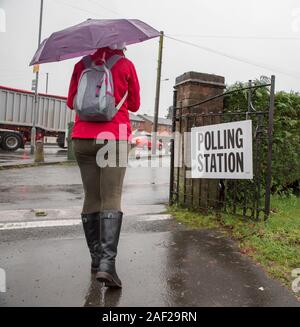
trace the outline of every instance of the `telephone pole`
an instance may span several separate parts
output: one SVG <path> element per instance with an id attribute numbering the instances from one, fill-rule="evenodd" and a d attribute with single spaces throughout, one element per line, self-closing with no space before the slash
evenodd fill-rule
<path id="1" fill-rule="evenodd" d="M 35 75 L 36 73 L 35 84 L 34 104 L 33 117 L 33 125 L 31 131 L 31 154 L 34 154 L 35 150 L 36 142 L 36 119 L 37 115 L 38 99 L 38 90 L 39 70 L 39 66 L 36 70 Z M 41 42 L 42 23 L 43 13 L 43 0 L 41 0 L 40 7 L 39 29 L 38 42 L 38 48 Z"/>
<path id="2" fill-rule="evenodd" d="M 152 154 L 156 154 L 157 142 L 158 119 L 159 111 L 160 90 L 161 78 L 162 61 L 163 49 L 164 32 L 162 30 L 160 33 L 159 43 L 158 62 L 157 72 L 156 89 L 155 103 L 154 114 L 153 128 L 152 139 Z"/>
<path id="3" fill-rule="evenodd" d="M 46 94 L 48 94 L 48 85 L 49 77 L 49 73 L 46 73 Z"/>

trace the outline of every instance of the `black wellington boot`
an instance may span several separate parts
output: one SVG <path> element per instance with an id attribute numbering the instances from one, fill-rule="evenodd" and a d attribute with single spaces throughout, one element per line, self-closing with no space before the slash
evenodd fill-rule
<path id="1" fill-rule="evenodd" d="M 90 253 L 92 261 L 91 264 L 91 272 L 95 274 L 98 270 L 100 262 L 100 259 L 101 251 L 99 239 L 100 239 L 99 232 L 100 234 L 99 221 L 99 213 L 94 213 L 90 214 L 83 214 L 81 215 L 82 219 L 83 227 L 87 243 Z"/>
<path id="2" fill-rule="evenodd" d="M 109 210 L 100 212 L 100 237 L 101 257 L 99 269 L 97 273 L 96 278 L 99 282 L 103 282 L 108 287 L 116 287 L 121 288 L 122 284 L 116 272 L 115 261 L 117 253 L 117 249 L 118 245 L 122 222 L 122 218 L 123 214 L 121 211 L 113 211 Z"/>

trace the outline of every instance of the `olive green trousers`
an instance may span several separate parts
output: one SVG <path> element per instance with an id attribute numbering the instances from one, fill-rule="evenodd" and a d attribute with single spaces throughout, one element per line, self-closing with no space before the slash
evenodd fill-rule
<path id="1" fill-rule="evenodd" d="M 105 210 L 114 210 L 121 211 L 121 202 L 123 182 L 127 165 L 128 153 L 130 148 L 128 142 L 125 140 L 109 140 L 102 144 L 97 144 L 95 139 L 73 139 L 74 154 L 79 166 L 85 195 L 82 214 L 86 214 L 98 212 Z"/>

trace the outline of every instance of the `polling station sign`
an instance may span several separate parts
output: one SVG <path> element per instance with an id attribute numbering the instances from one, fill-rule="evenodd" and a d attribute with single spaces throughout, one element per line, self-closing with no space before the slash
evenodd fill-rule
<path id="1" fill-rule="evenodd" d="M 252 144 L 252 120 L 244 120 L 242 121 L 210 125 L 199 127 L 195 127 L 191 129 L 191 178 L 207 178 L 212 179 L 216 178 L 233 179 L 253 179 Z"/>

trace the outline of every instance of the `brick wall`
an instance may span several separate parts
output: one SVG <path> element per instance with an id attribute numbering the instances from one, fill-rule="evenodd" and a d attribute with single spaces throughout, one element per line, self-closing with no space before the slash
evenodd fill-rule
<path id="1" fill-rule="evenodd" d="M 215 123 L 219 123 L 219 119 L 217 115 L 214 120 L 206 121 L 204 116 L 199 115 L 203 113 L 216 112 L 223 111 L 223 98 L 210 101 L 200 106 L 189 108 L 185 108 L 185 106 L 195 104 L 222 93 L 225 87 L 224 82 L 224 77 L 215 75 L 193 72 L 188 72 L 176 78 L 176 87 L 177 93 L 177 107 L 183 108 L 177 114 L 181 112 L 181 116 L 191 113 L 197 114 L 195 120 L 191 119 L 182 119 L 176 122 L 176 131 L 182 134 L 190 131 L 192 126 L 201 126 Z M 218 180 L 198 179 L 192 179 L 188 177 L 190 172 L 188 167 L 184 166 L 183 156 L 186 156 L 190 161 L 190 139 L 187 138 L 184 148 L 180 142 L 174 145 L 181 156 L 182 167 L 174 170 L 176 185 L 175 187 L 178 193 L 178 197 L 179 202 L 190 207 L 203 207 L 214 206 L 216 200 L 218 196 Z"/>

